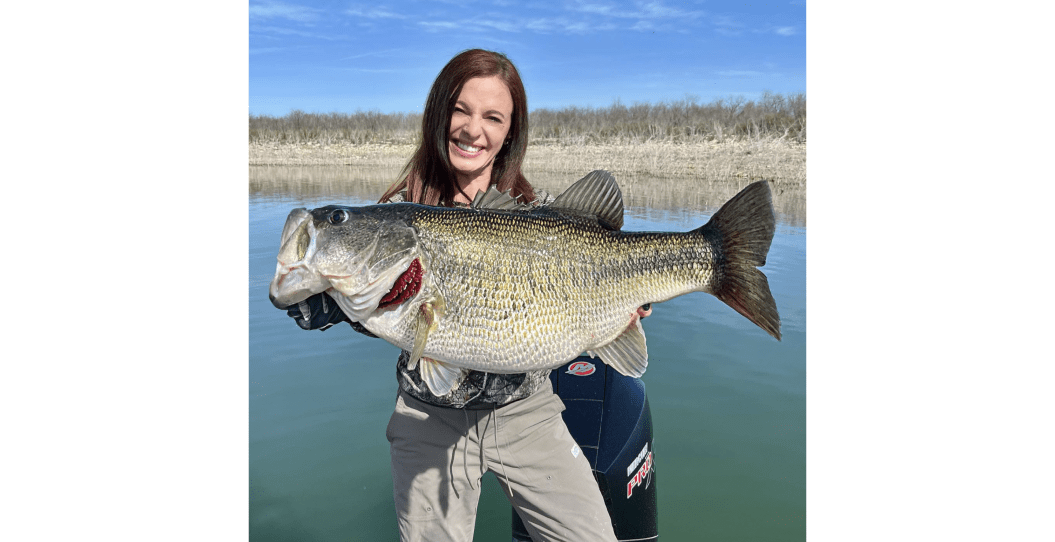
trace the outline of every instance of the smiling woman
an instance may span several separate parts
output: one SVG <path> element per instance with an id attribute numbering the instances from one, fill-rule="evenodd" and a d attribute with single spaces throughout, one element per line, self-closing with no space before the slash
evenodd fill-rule
<path id="1" fill-rule="evenodd" d="M 531 538 L 536 541 L 616 540 L 611 517 L 589 461 L 573 437 L 561 414 L 566 406 L 554 392 L 549 365 L 516 373 L 488 372 L 489 367 L 456 371 L 457 378 L 449 378 L 441 362 L 421 355 L 431 341 L 427 333 L 414 340 L 413 353 L 403 349 L 396 365 L 399 393 L 385 434 L 390 444 L 394 496 L 401 541 L 473 539 L 483 474 L 492 471 Z M 479 192 L 494 186 L 535 206 L 552 201 L 544 192 L 539 199 L 521 171 L 527 144 L 527 110 L 525 90 L 515 67 L 503 54 L 476 49 L 458 54 L 442 69 L 430 91 L 423 116 L 421 142 L 396 183 L 379 200 L 454 207 L 467 205 Z M 402 276 L 380 302 L 400 300 L 414 304 L 410 314 L 427 314 L 432 324 L 443 317 L 443 299 L 413 301 L 418 289 L 403 296 L 406 286 L 439 269 L 419 262 L 419 268 Z M 358 326 L 370 326 L 370 320 L 355 313 L 358 307 L 337 303 Z M 471 237 L 457 242 L 468 247 L 495 232 L 476 231 Z M 487 344 L 485 357 L 492 358 L 499 349 Z M 527 339 L 532 348 L 544 348 L 542 341 Z M 342 295 L 333 289 L 320 295 Z M 471 260 L 480 258 L 483 252 L 475 251 Z M 276 303 L 281 308 L 293 299 Z"/>
<path id="2" fill-rule="evenodd" d="M 382 196 L 381 201 L 386 201 L 396 194 L 406 191 L 406 200 L 432 205 L 470 201 L 476 188 L 485 188 L 492 183 L 501 191 L 511 190 L 513 196 L 522 195 L 528 202 L 535 199 L 534 191 L 520 170 L 528 146 L 528 114 L 526 93 L 517 69 L 503 54 L 475 49 L 458 54 L 440 71 L 428 95 L 422 120 L 422 138 L 413 156 L 400 175 L 401 179 Z M 464 144 L 460 153 L 456 142 Z"/>

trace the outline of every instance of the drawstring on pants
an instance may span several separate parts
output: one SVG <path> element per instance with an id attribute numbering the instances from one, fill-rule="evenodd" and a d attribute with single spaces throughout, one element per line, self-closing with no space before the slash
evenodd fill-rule
<path id="1" fill-rule="evenodd" d="M 506 480 L 506 485 L 508 486 L 510 493 L 510 501 L 513 502 L 514 495 L 513 492 L 512 483 L 506 472 L 505 466 L 502 460 L 500 448 L 498 440 L 498 433 L 497 412 L 496 407 L 492 406 L 492 415 L 495 423 L 494 432 L 494 437 L 499 460 L 503 476 Z"/>
<path id="2" fill-rule="evenodd" d="M 474 489 L 471 478 L 469 475 L 467 467 L 468 432 L 471 428 L 468 413 L 464 408 L 462 409 L 466 422 L 466 432 L 462 438 L 464 442 L 463 449 L 463 473 L 469 485 L 470 489 Z M 453 485 L 453 476 L 452 478 L 452 487 Z M 475 424 L 471 425 L 475 427 Z"/>
<path id="3" fill-rule="evenodd" d="M 467 465 L 468 441 L 469 431 L 475 431 L 480 448 L 480 462 L 483 466 L 486 461 L 482 439 L 479 433 L 479 418 L 474 413 L 474 419 L 471 423 L 467 409 L 462 409 L 466 424 L 466 430 L 462 438 L 463 473 L 470 488 L 475 490 Z M 509 497 L 512 502 L 515 495 L 502 458 L 501 447 L 498 436 L 497 407 L 493 405 L 488 414 L 488 419 L 485 426 L 485 433 L 493 422 L 494 441 L 503 476 L 506 480 L 509 491 Z M 454 484 L 452 475 L 450 479 L 452 488 L 457 496 L 460 497 Z"/>

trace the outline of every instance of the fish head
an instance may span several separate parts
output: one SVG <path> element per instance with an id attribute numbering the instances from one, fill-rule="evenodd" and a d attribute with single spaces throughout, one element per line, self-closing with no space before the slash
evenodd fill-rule
<path id="1" fill-rule="evenodd" d="M 387 206 L 352 207 L 332 205 L 311 210 L 295 209 L 289 215 L 283 229 L 275 276 L 270 285 L 269 296 L 274 306 L 284 309 L 320 292 L 329 292 L 333 297 L 344 296 L 337 301 L 351 320 L 360 322 L 372 313 L 400 276 L 408 269 L 418 253 L 418 239 L 413 228 L 383 212 Z"/>

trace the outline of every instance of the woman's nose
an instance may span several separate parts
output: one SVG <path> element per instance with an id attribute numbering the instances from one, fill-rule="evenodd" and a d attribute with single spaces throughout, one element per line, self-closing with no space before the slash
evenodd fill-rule
<path id="1" fill-rule="evenodd" d="M 465 121 L 462 127 L 462 131 L 466 134 L 474 138 L 478 136 L 482 133 L 482 119 L 477 119 L 476 117 L 470 116 Z"/>

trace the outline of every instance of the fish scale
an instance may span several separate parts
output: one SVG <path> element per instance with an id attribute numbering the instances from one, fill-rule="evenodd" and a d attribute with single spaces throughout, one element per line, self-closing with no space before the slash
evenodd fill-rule
<path id="1" fill-rule="evenodd" d="M 707 224 L 689 232 L 622 232 L 622 199 L 610 174 L 595 171 L 568 189 L 548 207 L 527 209 L 493 189 L 468 208 L 445 208 L 403 203 L 358 207 L 329 206 L 309 212 L 293 211 L 285 228 L 281 257 L 302 256 L 296 264 L 281 261 L 271 288 L 272 301 L 281 308 L 317 291 L 327 291 L 344 311 L 378 336 L 412 353 L 411 363 L 422 362 L 422 377 L 437 396 L 454 387 L 469 369 L 506 374 L 555 367 L 586 351 L 599 356 L 622 373 L 640 377 L 648 363 L 645 337 L 637 316 L 638 307 L 696 291 L 711 293 L 779 339 L 779 316 L 765 277 L 756 267 L 763 265 L 775 228 L 768 183 L 751 184 L 718 211 Z M 414 260 L 421 262 L 420 289 L 401 303 L 379 308 L 377 302 L 393 288 L 404 288 Z"/>

